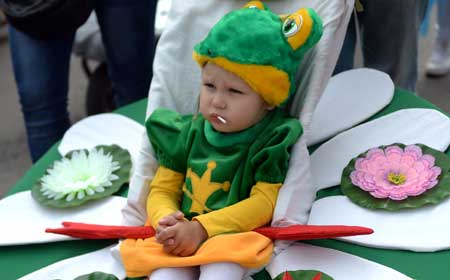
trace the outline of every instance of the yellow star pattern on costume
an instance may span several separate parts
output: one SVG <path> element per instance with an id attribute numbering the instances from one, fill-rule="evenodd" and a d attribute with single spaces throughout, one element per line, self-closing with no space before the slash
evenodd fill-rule
<path id="1" fill-rule="evenodd" d="M 183 192 L 193 201 L 189 212 L 200 213 L 198 214 L 213 211 L 206 206 L 206 202 L 210 196 L 215 192 L 221 189 L 226 192 L 230 189 L 230 182 L 226 181 L 227 182 L 221 183 L 211 182 L 211 178 L 212 172 L 216 167 L 216 161 L 209 161 L 207 164 L 207 169 L 201 177 L 196 174 L 189 168 L 185 177 L 190 179 L 192 187 L 192 192 L 187 189 L 186 185 L 183 186 Z"/>

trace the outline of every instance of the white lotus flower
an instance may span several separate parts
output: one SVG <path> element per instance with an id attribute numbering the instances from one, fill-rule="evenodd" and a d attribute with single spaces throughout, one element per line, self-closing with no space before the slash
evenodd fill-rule
<path id="1" fill-rule="evenodd" d="M 48 198 L 58 200 L 63 198 L 67 201 L 71 201 L 75 198 L 79 199 L 83 199 L 86 195 L 90 196 L 98 192 L 102 192 L 113 184 L 111 182 L 120 178 L 112 173 L 120 168 L 118 161 L 113 161 L 113 157 L 109 153 L 105 154 L 102 148 L 98 150 L 94 148 L 88 153 L 83 150 L 73 152 L 71 159 L 65 158 L 55 162 L 54 166 L 48 170 L 48 174 L 42 177 L 41 181 L 42 185 L 41 190 L 42 194 Z"/>

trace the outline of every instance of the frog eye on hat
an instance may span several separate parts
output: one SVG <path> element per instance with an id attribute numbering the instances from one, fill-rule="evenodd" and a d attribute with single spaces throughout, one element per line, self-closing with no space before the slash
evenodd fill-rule
<path id="1" fill-rule="evenodd" d="M 262 10 L 267 10 L 267 7 L 260 1 L 252 1 L 248 2 L 246 5 L 245 4 L 243 8 L 254 8 Z"/>
<path id="2" fill-rule="evenodd" d="M 296 17 L 290 17 L 286 19 L 283 23 L 282 29 L 284 36 L 289 37 L 294 36 L 301 28 L 303 22 L 303 18 L 300 16 Z"/>
<path id="3" fill-rule="evenodd" d="M 284 18 L 282 26 L 282 31 L 288 42 L 293 50 L 297 50 L 306 42 L 310 35 L 313 27 L 313 20 L 310 15 L 307 9 L 303 8 L 288 16 Z"/>

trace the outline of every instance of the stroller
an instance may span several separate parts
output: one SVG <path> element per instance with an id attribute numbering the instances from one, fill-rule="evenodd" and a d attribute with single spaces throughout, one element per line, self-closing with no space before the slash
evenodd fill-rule
<path id="1" fill-rule="evenodd" d="M 353 137 L 361 140 L 358 145 L 346 138 L 349 133 L 343 133 L 323 145 L 318 144 L 332 135 L 326 134 L 316 135 L 318 126 L 328 131 L 316 121 L 332 122 L 330 106 L 320 113 L 322 101 L 327 99 L 329 103 L 343 104 L 352 97 L 334 99 L 333 93 L 342 97 L 336 88 L 350 83 L 344 74 L 338 82 L 333 79 L 329 81 L 343 41 L 346 28 L 353 6 L 353 1 L 315 1 L 311 0 L 293 1 L 269 1 L 270 8 L 277 13 L 296 10 L 299 6 L 313 7 L 324 20 L 324 35 L 316 47 L 305 56 L 297 76 L 298 93 L 286 109 L 301 120 L 305 132 L 293 149 L 288 175 L 280 192 L 271 225 L 280 227 L 296 224 L 353 224 L 364 225 L 364 218 L 374 213 L 353 208 L 345 209 L 340 197 L 328 203 L 323 203 L 324 199 L 315 200 L 318 190 L 320 198 L 327 196 L 326 189 L 339 184 L 341 166 L 337 165 L 349 158 L 344 149 L 339 150 L 340 144 L 347 143 L 361 153 L 368 147 L 376 146 L 378 142 L 365 141 L 361 135 L 369 139 L 382 139 L 380 145 L 397 141 L 406 143 L 410 141 L 423 143 L 445 151 L 450 141 L 450 126 L 448 118 L 435 110 L 407 112 L 407 116 L 396 116 L 392 119 L 383 119 L 383 126 L 388 127 L 390 122 L 395 127 L 410 122 L 413 116 L 417 125 L 404 133 L 380 132 L 374 136 L 366 131 L 381 131 L 371 127 Z M 147 116 L 157 108 L 162 106 L 184 114 L 194 113 L 197 108 L 196 99 L 200 76 L 197 67 L 191 59 L 192 46 L 203 38 L 209 29 L 225 12 L 242 6 L 248 1 L 189 1 L 175 0 L 170 11 L 167 26 L 159 41 L 154 64 L 154 73 L 146 111 Z M 126 202 L 115 206 L 109 205 L 109 213 L 122 211 L 122 225 L 143 225 L 146 219 L 145 203 L 148 192 L 147 186 L 152 179 L 157 166 L 153 150 L 142 128 L 132 128 L 129 121 L 114 119 L 114 133 L 100 129 L 105 123 L 111 125 L 111 118 L 106 118 L 93 125 L 97 120 L 87 118 L 85 125 L 76 125 L 65 136 L 59 148 L 61 155 L 74 148 L 87 148 L 100 144 L 109 144 L 112 138 L 119 143 L 128 142 L 123 146 L 140 147 L 132 153 L 134 169 Z M 272 279 L 286 270 L 322 271 L 335 279 L 411 279 L 388 267 L 339 251 L 346 251 L 356 254 L 364 250 L 359 247 L 346 246 L 327 241 L 321 242 L 295 243 L 276 240 L 275 255 L 266 269 L 251 277 L 255 279 Z M 67 278 L 90 272 L 94 264 L 95 270 L 100 270 L 124 277 L 120 264 L 110 253 L 110 247 L 62 262 L 28 275 L 23 279 L 37 279 L 53 277 Z M 434 247 L 414 248 L 408 244 L 394 245 L 384 236 L 381 241 L 353 238 L 343 239 L 349 242 L 383 248 L 406 249 L 417 251 L 447 249 L 449 244 L 441 244 Z M 363 118 L 355 119 L 345 127 L 340 127 L 335 134 L 363 121 L 391 102 L 394 87 L 381 102 L 376 96 L 364 103 L 379 104 Z M 372 82 L 352 74 L 350 79 L 361 78 L 362 82 L 374 86 L 379 81 L 377 77 L 371 75 Z M 86 135 L 87 130 L 92 136 L 89 144 L 74 135 Z M 416 253 L 402 252 L 402 256 L 410 259 L 419 258 Z M 419 134 L 427 134 L 428 128 L 435 128 L 427 138 L 413 138 Z M 388 257 L 399 252 L 383 250 L 383 254 Z M 374 259 L 370 254 L 376 254 L 374 249 L 368 249 L 366 257 Z M 391 133 L 393 137 L 386 139 L 380 136 Z M 96 219 L 98 223 L 106 224 L 109 222 Z M 98 212 L 92 212 L 90 217 L 98 216 Z M 348 149 L 350 154 L 355 155 L 355 150 Z M 129 137 L 116 137 L 117 133 Z M 318 149 L 310 156 L 310 150 Z M 325 121 L 319 117 L 325 115 Z M 324 172 L 317 175 L 317 170 Z M 61 271 L 68 272 L 62 276 Z M 322 96 L 324 92 L 331 94 Z M 137 138 L 141 136 L 139 145 Z M 351 215 L 352 211 L 359 215 Z"/>

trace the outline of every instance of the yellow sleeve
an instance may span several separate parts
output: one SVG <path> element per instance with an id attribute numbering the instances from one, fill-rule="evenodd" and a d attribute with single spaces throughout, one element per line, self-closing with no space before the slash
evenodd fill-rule
<path id="1" fill-rule="evenodd" d="M 160 166 L 157 170 L 155 175 L 150 185 L 150 192 L 147 201 L 147 213 L 150 224 L 155 228 L 156 228 L 158 221 L 162 218 L 180 209 L 180 205 L 182 192 L 182 186 L 184 182 L 184 174 L 172 170 L 162 166 Z"/>
<path id="2" fill-rule="evenodd" d="M 249 198 L 219 210 L 196 216 L 194 219 L 200 222 L 207 232 L 209 237 L 224 233 L 237 232 L 244 232 L 249 231 L 267 224 L 271 221 L 273 214 L 279 190 L 282 185 L 281 183 L 271 184 L 273 183 L 257 182 L 252 188 Z"/>

